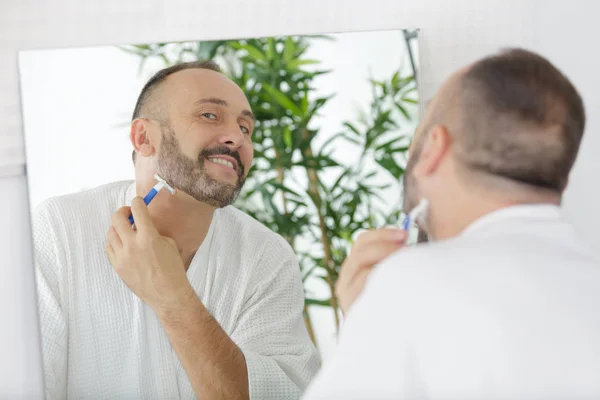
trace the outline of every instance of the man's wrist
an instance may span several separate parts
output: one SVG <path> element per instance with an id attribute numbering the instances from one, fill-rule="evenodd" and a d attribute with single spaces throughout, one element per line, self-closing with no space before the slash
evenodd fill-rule
<path id="1" fill-rule="evenodd" d="M 189 316 L 197 311 L 200 307 L 204 308 L 200 300 L 191 285 L 179 291 L 174 295 L 170 297 L 170 300 L 154 308 L 160 320 L 167 321 L 180 321 L 183 316 Z"/>

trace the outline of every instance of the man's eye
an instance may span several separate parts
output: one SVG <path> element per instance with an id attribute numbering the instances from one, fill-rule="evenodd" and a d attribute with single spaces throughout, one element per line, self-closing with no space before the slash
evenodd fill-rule
<path id="1" fill-rule="evenodd" d="M 203 113 L 202 116 L 209 119 L 215 119 L 217 118 L 215 114 L 211 113 Z"/>
<path id="2" fill-rule="evenodd" d="M 241 129 L 243 133 L 247 134 L 251 132 L 249 130 L 248 128 L 244 126 L 240 126 Z"/>

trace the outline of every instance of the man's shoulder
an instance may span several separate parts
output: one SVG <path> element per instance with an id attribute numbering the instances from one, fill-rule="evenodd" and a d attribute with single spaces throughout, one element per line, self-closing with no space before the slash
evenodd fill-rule
<path id="1" fill-rule="evenodd" d="M 374 271 L 386 277 L 392 277 L 392 275 L 415 274 L 428 274 L 447 265 L 457 258 L 459 254 L 463 254 L 463 257 L 469 257 L 463 253 L 464 246 L 463 241 L 458 238 L 440 242 L 431 242 L 410 247 L 402 248 L 397 251 L 381 262 Z M 474 256 L 473 252 L 471 252 L 470 256 Z"/>
<path id="2" fill-rule="evenodd" d="M 462 285 L 460 278 L 473 274 L 478 275 L 477 271 L 481 271 L 483 265 L 490 269 L 497 269 L 489 261 L 500 263 L 496 256 L 502 256 L 502 248 L 495 247 L 490 243 L 478 238 L 455 237 L 447 240 L 427 243 L 400 249 L 378 264 L 370 275 L 368 285 L 373 287 L 376 292 L 385 292 L 394 296 L 402 292 L 404 296 L 412 292 L 413 288 L 419 287 L 420 293 L 416 292 L 412 293 L 418 297 L 424 294 L 423 291 L 431 291 L 432 293 Z"/>
<path id="3" fill-rule="evenodd" d="M 432 242 L 399 250 L 380 263 L 371 274 L 370 280 L 380 290 L 388 286 L 390 291 L 397 291 L 398 287 L 422 285 L 420 287 L 439 291 L 443 287 L 453 290 L 458 287 L 464 289 L 475 288 L 479 285 L 493 285 L 495 278 L 506 276 L 510 273 L 514 277 L 540 273 L 550 274 L 550 270 L 557 274 L 565 273 L 576 274 L 591 267 L 597 271 L 600 267 L 600 259 L 597 254 L 579 242 L 573 234 L 567 233 L 557 237 L 537 235 L 532 232 L 516 232 L 510 231 L 491 235 L 467 235 L 437 242 Z"/>
<path id="4" fill-rule="evenodd" d="M 40 218 L 65 218 L 70 216 L 83 215 L 90 213 L 99 213 L 103 208 L 112 209 L 124 201 L 126 192 L 134 181 L 120 181 L 113 182 L 78 192 L 52 197 L 41 202 L 33 211 L 33 217 L 34 221 Z"/>

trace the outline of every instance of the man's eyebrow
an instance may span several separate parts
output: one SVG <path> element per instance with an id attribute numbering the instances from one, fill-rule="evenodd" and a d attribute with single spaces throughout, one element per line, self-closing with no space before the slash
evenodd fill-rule
<path id="1" fill-rule="evenodd" d="M 253 113 L 249 110 L 243 110 L 242 113 L 242 115 L 244 115 L 250 118 L 254 122 L 256 122 L 256 118 Z"/>
<path id="2" fill-rule="evenodd" d="M 229 105 L 225 100 L 219 98 L 211 97 L 209 98 L 204 98 L 199 100 L 195 102 L 195 105 L 199 105 L 209 103 L 218 105 L 226 107 Z M 253 120 L 255 123 L 256 119 L 253 113 L 249 110 L 246 109 L 242 111 L 242 115 L 246 116 Z"/>
<path id="3" fill-rule="evenodd" d="M 197 105 L 208 103 L 210 103 L 223 106 L 228 106 L 228 104 L 225 100 L 213 97 L 209 98 L 204 98 L 197 101 L 194 103 Z"/>

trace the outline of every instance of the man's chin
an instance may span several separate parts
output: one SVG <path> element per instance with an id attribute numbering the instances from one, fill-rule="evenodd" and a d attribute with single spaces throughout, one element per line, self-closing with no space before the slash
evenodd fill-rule
<path id="1" fill-rule="evenodd" d="M 233 204 L 237 198 L 239 193 L 238 191 L 232 192 L 228 190 L 231 188 L 223 189 L 218 196 L 209 196 L 204 193 L 200 193 L 193 196 L 196 200 L 200 202 L 215 208 L 223 208 Z M 224 191 L 227 190 L 227 192 Z"/>
<path id="2" fill-rule="evenodd" d="M 230 188 L 234 188 L 238 186 L 239 184 L 239 177 L 235 177 L 223 176 L 223 174 L 217 174 L 207 171 L 206 170 L 206 175 L 216 184 L 221 185 L 219 186 Z"/>

